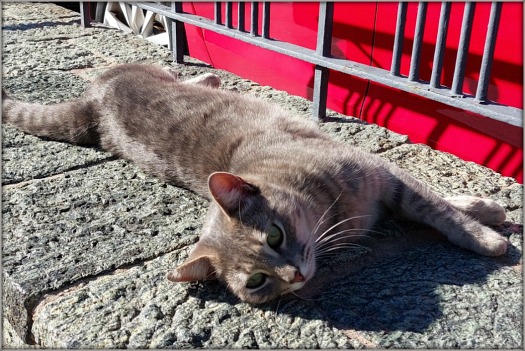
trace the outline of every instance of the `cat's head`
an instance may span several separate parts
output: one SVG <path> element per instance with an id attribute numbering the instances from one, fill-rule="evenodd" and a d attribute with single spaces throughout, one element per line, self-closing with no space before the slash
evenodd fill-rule
<path id="1" fill-rule="evenodd" d="M 209 177 L 208 183 L 213 199 L 205 222 L 200 240 L 184 263 L 168 274 L 168 279 L 175 282 L 183 282 L 217 278 L 224 282 L 234 294 L 244 301 L 255 303 L 260 303 L 301 288 L 313 276 L 316 269 L 314 247 L 311 237 L 312 224 L 308 206 L 299 195 L 256 179 L 242 178 L 229 173 L 217 172 Z"/>

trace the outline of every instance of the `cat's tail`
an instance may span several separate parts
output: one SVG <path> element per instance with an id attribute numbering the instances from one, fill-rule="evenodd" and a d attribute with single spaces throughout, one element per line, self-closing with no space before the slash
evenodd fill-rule
<path id="1" fill-rule="evenodd" d="M 12 98 L 2 89 L 2 122 L 12 125 L 23 131 L 37 136 L 44 137 L 59 141 L 64 141 L 76 144 L 98 144 L 98 134 L 97 130 L 98 118 L 90 102 L 83 99 L 78 99 L 52 105 L 43 105 L 18 101 Z"/>

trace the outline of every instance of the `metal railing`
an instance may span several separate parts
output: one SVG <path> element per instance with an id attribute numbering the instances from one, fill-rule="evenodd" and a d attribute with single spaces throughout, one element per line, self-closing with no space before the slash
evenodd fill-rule
<path id="1" fill-rule="evenodd" d="M 300 46 L 270 38 L 270 15 L 271 3 L 263 1 L 262 30 L 258 29 L 259 7 L 257 2 L 251 2 L 251 27 L 248 31 L 245 27 L 245 7 L 243 2 L 238 2 L 238 28 L 233 27 L 232 2 L 221 3 L 216 1 L 213 20 L 204 17 L 182 12 L 182 3 L 174 1 L 170 7 L 155 3 L 134 3 L 137 7 L 157 13 L 173 20 L 172 33 L 174 61 L 180 63 L 184 62 L 184 23 L 192 25 L 313 64 L 315 68 L 313 102 L 313 117 L 320 119 L 325 118 L 329 74 L 329 70 L 333 70 L 388 86 L 448 105 L 516 126 L 522 126 L 522 110 L 489 101 L 487 96 L 495 45 L 501 13 L 502 3 L 492 3 L 484 51 L 479 74 L 479 81 L 475 96 L 467 94 L 462 90 L 474 12 L 476 3 L 466 3 L 464 13 L 452 85 L 449 89 L 440 84 L 451 4 L 446 1 L 442 6 L 430 82 L 422 81 L 419 76 L 419 70 L 427 7 L 427 3 L 423 2 L 419 3 L 409 73 L 406 78 L 400 74 L 401 57 L 405 34 L 407 3 L 403 2 L 399 3 L 396 29 L 393 48 L 393 57 L 390 70 L 370 66 L 359 63 L 330 56 L 334 6 L 333 2 L 320 2 L 316 50 L 312 50 Z M 222 16 L 222 6 L 226 6 L 224 20 Z"/>

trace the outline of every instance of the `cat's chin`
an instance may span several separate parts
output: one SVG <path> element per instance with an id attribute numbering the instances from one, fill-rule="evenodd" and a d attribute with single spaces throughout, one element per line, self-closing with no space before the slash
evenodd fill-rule
<path id="1" fill-rule="evenodd" d="M 306 280 L 301 282 L 292 283 L 287 291 L 290 292 L 298 290 L 302 288 L 306 284 Z"/>
<path id="2" fill-rule="evenodd" d="M 283 295 L 296 291 L 304 287 L 307 283 L 309 279 L 310 278 L 306 278 L 304 281 L 292 283 L 290 284 L 289 285 L 288 289 L 284 290 L 282 294 Z"/>

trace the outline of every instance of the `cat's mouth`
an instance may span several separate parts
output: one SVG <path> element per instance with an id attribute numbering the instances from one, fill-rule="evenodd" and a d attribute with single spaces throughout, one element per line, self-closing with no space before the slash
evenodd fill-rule
<path id="1" fill-rule="evenodd" d="M 289 284 L 287 289 L 282 292 L 282 295 L 290 293 L 300 289 L 304 287 L 307 282 L 308 282 L 312 275 L 308 269 L 304 274 L 303 270 L 296 272 L 295 278 L 289 283 Z"/>
<path id="2" fill-rule="evenodd" d="M 287 293 L 301 289 L 306 283 L 306 280 L 302 280 L 304 281 L 292 283 L 290 285 L 288 290 L 287 288 Z"/>

